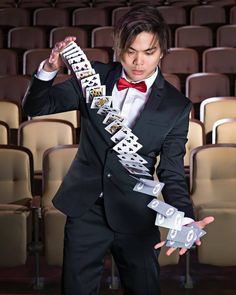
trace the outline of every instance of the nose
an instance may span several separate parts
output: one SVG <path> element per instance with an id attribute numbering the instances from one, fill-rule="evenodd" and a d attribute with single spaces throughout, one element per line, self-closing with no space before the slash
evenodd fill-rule
<path id="1" fill-rule="evenodd" d="M 137 53 L 134 59 L 134 64 L 137 65 L 143 65 L 144 59 L 143 60 L 143 55 L 139 53 Z"/>

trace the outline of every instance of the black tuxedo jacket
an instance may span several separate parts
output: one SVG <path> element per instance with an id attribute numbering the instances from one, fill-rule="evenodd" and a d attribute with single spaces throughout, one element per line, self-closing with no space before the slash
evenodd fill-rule
<path id="1" fill-rule="evenodd" d="M 105 211 L 109 225 L 116 231 L 126 233 L 146 232 L 155 228 L 155 212 L 146 206 L 154 197 L 133 191 L 134 186 L 137 182 L 120 163 L 116 152 L 111 148 L 115 145 L 110 139 L 110 134 L 104 129 L 103 116 L 98 115 L 96 109 L 91 109 L 84 99 L 81 89 L 75 78 L 59 84 L 52 86 L 53 81 L 41 81 L 34 77 L 23 101 L 23 109 L 30 116 L 50 114 L 72 110 L 80 110 L 81 116 L 81 128 L 79 148 L 75 158 L 53 201 L 54 206 L 69 216 L 78 217 L 85 213 L 103 191 Z M 160 181 L 166 183 L 162 192 L 166 202 L 185 212 L 185 216 L 193 217 L 193 211 L 185 179 L 183 163 L 191 102 L 164 79 L 159 68 L 159 73 L 153 85 L 150 96 L 143 110 L 132 129 L 134 134 L 139 137 L 139 142 L 144 146 L 137 152 L 148 161 L 147 167 L 153 174 L 156 157 L 160 154 L 160 163 L 156 171 Z M 92 65 L 96 72 L 100 74 L 101 83 L 106 85 L 107 95 L 111 95 L 113 88 L 122 71 L 120 63 L 104 64 L 96 62 Z"/>

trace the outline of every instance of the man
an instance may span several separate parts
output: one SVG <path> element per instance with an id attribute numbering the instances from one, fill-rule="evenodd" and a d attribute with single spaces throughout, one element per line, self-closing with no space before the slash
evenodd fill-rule
<path id="1" fill-rule="evenodd" d="M 165 242 L 160 242 L 159 231 L 155 224 L 155 212 L 146 206 L 152 200 L 152 196 L 132 191 L 137 182 L 120 163 L 116 153 L 113 149 L 114 144 L 110 139 L 110 134 L 104 129 L 103 118 L 97 114 L 97 110 L 90 107 L 92 103 L 86 103 L 80 84 L 73 78 L 59 85 L 52 86 L 53 79 L 62 64 L 60 53 L 68 43 L 76 39 L 68 36 L 65 40 L 56 44 L 49 58 L 43 63 L 34 77 L 23 103 L 24 112 L 32 116 L 80 109 L 81 117 L 81 128 L 79 150 L 62 184 L 53 201 L 54 206 L 66 214 L 66 216 L 62 289 L 63 294 L 77 295 L 97 294 L 103 265 L 103 257 L 109 247 L 119 270 L 122 285 L 126 294 L 131 295 L 160 294 L 158 257 L 159 249 Z M 165 183 L 163 194 L 166 202 L 185 212 L 188 222 L 195 218 L 185 179 L 183 161 L 191 102 L 180 93 L 164 79 L 158 66 L 160 60 L 167 51 L 168 37 L 168 28 L 155 7 L 140 6 L 133 9 L 120 21 L 115 30 L 115 50 L 120 62 L 106 65 L 96 62 L 92 66 L 100 75 L 101 81 L 107 88 L 107 95 L 112 95 L 113 108 L 119 108 L 126 122 L 143 146 L 138 152 L 147 162 L 147 167 L 152 175 L 157 156 L 160 155 L 160 163 L 157 169 L 158 179 Z M 197 223 L 202 227 L 211 222 L 213 218 L 209 217 Z M 141 91 L 135 88 L 140 81 L 144 81 Z M 134 83 L 126 88 L 127 80 Z M 176 249 L 170 248 L 167 253 L 169 255 Z M 182 248 L 180 254 L 185 253 L 186 249 Z"/>

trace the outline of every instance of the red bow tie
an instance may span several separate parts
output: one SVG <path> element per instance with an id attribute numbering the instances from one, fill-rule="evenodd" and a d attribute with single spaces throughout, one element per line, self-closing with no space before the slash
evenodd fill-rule
<path id="1" fill-rule="evenodd" d="M 147 91 L 147 87 L 144 81 L 139 82 L 137 83 L 133 83 L 129 82 L 125 79 L 121 77 L 118 81 L 117 83 L 117 87 L 119 91 L 123 90 L 127 88 L 134 88 L 142 92 L 146 92 Z"/>

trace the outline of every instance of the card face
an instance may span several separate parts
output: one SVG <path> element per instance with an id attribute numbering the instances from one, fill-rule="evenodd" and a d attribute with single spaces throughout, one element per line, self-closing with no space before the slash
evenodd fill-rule
<path id="1" fill-rule="evenodd" d="M 183 243 L 187 246 L 191 247 L 193 244 L 197 239 L 197 234 L 198 230 L 196 228 L 185 226 L 184 225 L 180 231 L 172 229 L 168 232 L 167 239 L 168 240 Z"/>
<path id="2" fill-rule="evenodd" d="M 77 79 L 83 79 L 83 78 L 91 76 L 95 74 L 95 70 L 93 69 L 88 69 L 90 70 L 78 71 L 80 72 L 75 72 Z"/>
<path id="3" fill-rule="evenodd" d="M 132 162 L 137 162 L 143 164 L 149 163 L 147 161 L 138 154 L 136 153 L 132 154 L 119 154 L 118 157 L 122 160 Z M 116 136 L 118 132 L 119 132 L 123 129 L 119 130 L 114 136 Z M 124 127 L 127 128 L 129 127 Z M 115 142 L 114 139 L 113 141 Z M 112 141 L 112 138 L 111 139 Z"/>
<path id="4" fill-rule="evenodd" d="M 118 143 L 119 142 L 123 139 L 127 137 L 129 134 L 130 136 L 132 132 L 130 128 L 125 126 L 123 126 L 118 132 L 111 137 L 111 139 L 114 143 Z M 138 141 L 138 138 L 137 139 Z"/>
<path id="5" fill-rule="evenodd" d="M 103 124 L 109 124 L 114 121 L 117 120 L 119 120 L 121 122 L 125 121 L 123 120 L 125 119 L 118 114 L 112 113 L 114 112 L 109 112 L 106 116 L 104 120 L 103 119 Z"/>
<path id="6" fill-rule="evenodd" d="M 91 108 L 94 109 L 98 109 L 104 106 L 110 106 L 112 102 L 112 96 L 96 96 L 98 97 L 94 97 L 91 104 Z"/>
<path id="7" fill-rule="evenodd" d="M 164 185 L 164 183 L 156 182 L 158 181 L 153 181 L 153 185 L 152 186 L 148 185 L 144 182 L 143 181 L 139 181 L 135 186 L 133 189 L 135 191 L 157 197 L 161 192 Z"/>
<path id="8" fill-rule="evenodd" d="M 112 148 L 118 153 L 121 154 L 125 153 L 130 154 L 136 153 L 138 150 L 142 148 L 142 145 L 136 141 L 138 139 L 136 139 L 137 137 L 133 134 L 128 136 L 122 140 Z"/>
<path id="9" fill-rule="evenodd" d="M 88 60 L 85 54 L 81 54 L 79 55 L 78 55 L 74 57 L 69 58 L 69 56 L 67 57 L 68 61 L 68 63 L 72 66 L 74 64 L 76 64 L 84 62 L 88 62 Z"/>
<path id="10" fill-rule="evenodd" d="M 115 133 L 123 126 L 121 121 L 120 120 L 116 120 L 112 122 L 107 126 L 106 125 L 105 130 L 109 132 L 109 133 L 113 135 Z"/>
<path id="11" fill-rule="evenodd" d="M 126 167 L 124 165 L 124 167 L 130 174 L 137 175 L 151 176 L 152 175 L 148 172 L 144 170 L 136 168 L 132 168 Z"/>
<path id="12" fill-rule="evenodd" d="M 93 100 L 94 97 L 101 96 L 105 96 L 106 94 L 106 86 L 104 85 L 99 85 L 101 86 L 92 87 L 88 87 L 85 89 L 86 101 L 88 103 Z"/>
<path id="13" fill-rule="evenodd" d="M 74 52 L 70 53 L 72 52 L 69 52 L 64 54 L 64 58 L 65 58 L 67 59 L 69 64 L 70 64 L 69 60 L 72 58 L 79 56 L 84 55 L 84 54 L 80 48 L 78 49 Z"/>
<path id="14" fill-rule="evenodd" d="M 140 169 L 144 171 L 149 171 L 147 167 L 146 167 L 142 164 L 136 162 L 132 162 L 121 160 L 120 159 L 120 163 L 126 168 L 136 169 Z"/>
<path id="15" fill-rule="evenodd" d="M 96 87 L 101 85 L 100 77 L 99 74 L 94 74 L 94 75 L 84 78 L 80 80 L 82 88 L 83 89 L 87 87 Z"/>
<path id="16" fill-rule="evenodd" d="M 72 41 L 68 44 L 67 44 L 61 52 L 61 53 L 64 57 L 69 54 L 74 53 L 76 51 L 81 51 L 81 48 L 73 41 Z"/>
<path id="17" fill-rule="evenodd" d="M 116 108 L 112 108 L 114 107 L 103 105 L 105 106 L 103 106 L 98 110 L 97 114 L 105 116 L 110 112 L 115 114 L 119 114 L 120 112 L 120 110 Z"/>
<path id="18" fill-rule="evenodd" d="M 174 230 L 180 231 L 181 230 L 184 216 L 184 212 L 178 211 L 171 215 L 173 216 L 167 218 L 161 214 L 157 213 L 155 223 L 155 225 L 160 226 L 171 229 L 176 229 Z"/>
<path id="19" fill-rule="evenodd" d="M 90 63 L 89 61 L 85 61 L 83 62 L 75 63 L 71 65 L 72 68 L 74 72 L 87 70 L 92 68 Z"/>
<path id="20" fill-rule="evenodd" d="M 163 216 L 168 217 L 172 216 L 176 211 L 177 213 L 177 208 L 174 207 L 166 203 L 156 199 L 153 199 L 148 205 L 148 207 L 154 210 L 158 213 L 162 214 Z"/>
<path id="21" fill-rule="evenodd" d="M 184 243 L 173 241 L 171 241 L 167 240 L 166 245 L 167 247 L 180 248 L 185 248 L 190 249 L 192 247 L 193 243 Z"/>

